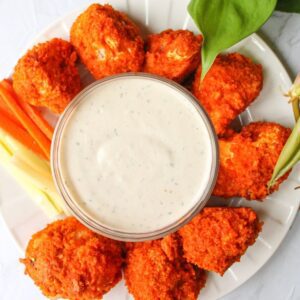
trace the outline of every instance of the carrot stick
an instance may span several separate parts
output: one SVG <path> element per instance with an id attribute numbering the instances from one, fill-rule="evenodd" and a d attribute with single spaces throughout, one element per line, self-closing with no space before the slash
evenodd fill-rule
<path id="1" fill-rule="evenodd" d="M 19 102 L 22 108 L 41 130 L 51 142 L 52 139 L 54 130 L 50 125 L 42 116 L 40 112 L 34 107 L 29 104 L 22 101 Z"/>
<path id="2" fill-rule="evenodd" d="M 53 129 L 49 124 L 42 116 L 40 112 L 34 107 L 29 104 L 19 100 L 19 103 L 22 108 L 33 121 L 40 129 L 46 136 L 49 140 L 52 140 L 54 130 Z M 10 81 L 6 79 L 2 81 L 2 82 L 5 88 L 7 88 L 10 92 L 14 93 L 13 87 Z"/>
<path id="3" fill-rule="evenodd" d="M 12 112 L 11 110 L 6 104 L 0 96 L 0 108 L 2 112 L 6 112 L 5 113 L 11 120 L 15 122 L 15 124 L 19 126 L 19 127 L 24 129 L 24 127 L 22 125 Z"/>
<path id="4" fill-rule="evenodd" d="M 24 111 L 23 111 L 18 102 L 15 95 L 13 94 L 5 88 L 2 82 L 0 82 L 0 95 L 6 104 L 11 110 L 19 120 L 24 127 L 29 133 L 37 143 L 43 151 L 45 155 L 49 160 L 50 156 L 51 141 L 50 143 L 50 141 L 43 133 L 39 128 Z"/>
<path id="5" fill-rule="evenodd" d="M 14 120 L 10 119 L 10 118 L 6 113 L 6 111 L 3 111 L 0 107 L 0 127 L 6 132 L 25 146 L 31 150 L 35 153 L 44 158 L 45 158 L 45 154 L 36 142 L 28 133 L 25 129 L 15 124 Z"/>

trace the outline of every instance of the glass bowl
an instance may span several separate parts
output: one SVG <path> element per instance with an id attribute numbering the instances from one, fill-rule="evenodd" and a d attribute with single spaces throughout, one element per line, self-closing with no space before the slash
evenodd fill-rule
<path id="1" fill-rule="evenodd" d="M 53 138 L 51 150 L 51 165 L 52 173 L 56 187 L 62 198 L 68 212 L 79 220 L 83 224 L 95 232 L 113 239 L 125 241 L 142 241 L 160 238 L 177 230 L 191 220 L 205 205 L 209 199 L 216 181 L 218 170 L 218 141 L 212 124 L 206 112 L 193 95 L 186 89 L 180 85 L 174 82 L 158 76 L 144 73 L 123 73 L 125 74 L 116 75 L 104 78 L 93 83 L 81 91 L 67 107 L 61 116 L 57 124 Z M 121 230 L 117 230 L 106 224 L 102 221 L 91 216 L 81 207 L 68 190 L 63 177 L 60 165 L 61 157 L 61 147 L 64 129 L 68 123 L 72 118 L 73 113 L 81 102 L 84 101 L 86 95 L 96 88 L 105 83 L 126 77 L 132 79 L 132 77 L 157 81 L 179 93 L 189 100 L 196 109 L 205 125 L 209 138 L 211 146 L 211 158 L 212 156 L 210 171 L 207 183 L 203 191 L 202 195 L 192 208 L 180 218 L 165 226 L 156 230 L 141 232 L 132 232 Z"/>

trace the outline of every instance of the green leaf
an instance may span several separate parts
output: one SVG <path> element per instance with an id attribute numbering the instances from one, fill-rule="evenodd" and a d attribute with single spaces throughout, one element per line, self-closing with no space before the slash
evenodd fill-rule
<path id="1" fill-rule="evenodd" d="M 203 79 L 218 54 L 222 51 L 232 46 L 256 31 L 266 22 L 271 15 L 275 7 L 277 0 L 191 0 L 188 6 L 188 11 L 197 26 L 202 33 L 204 38 L 204 43 L 202 49 L 202 71 L 201 78 Z"/>
<path id="2" fill-rule="evenodd" d="M 292 102 L 292 104 L 295 120 L 297 121 L 300 116 L 300 106 L 299 108 L 300 103 L 298 102 L 300 102 L 300 98 L 296 99 L 295 98 Z"/>
<path id="3" fill-rule="evenodd" d="M 272 177 L 268 185 L 271 187 L 275 184 L 278 179 L 289 171 L 296 163 L 300 161 L 300 118 L 298 118 L 298 120 L 291 134 L 282 150 L 275 167 L 274 170 Z"/>
<path id="4" fill-rule="evenodd" d="M 276 10 L 282 11 L 285 12 L 289 12 L 300 13 L 300 1 L 298 0 L 278 0 L 278 2 L 276 6 Z"/>
<path id="5" fill-rule="evenodd" d="M 295 120 L 296 122 L 300 116 L 300 73 L 299 73 L 296 78 L 292 86 L 286 95 L 287 96 L 290 98 L 290 101 L 292 104 Z"/>

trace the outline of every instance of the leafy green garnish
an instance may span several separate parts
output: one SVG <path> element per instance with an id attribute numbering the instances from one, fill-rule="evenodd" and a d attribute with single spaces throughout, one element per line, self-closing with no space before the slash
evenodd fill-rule
<path id="1" fill-rule="evenodd" d="M 270 187 L 269 188 L 273 186 L 279 178 L 286 174 L 286 173 L 292 169 L 292 167 L 300 161 L 300 118 L 298 118 L 298 120 L 294 128 L 283 149 L 280 155 L 276 165 L 271 179 L 268 185 Z"/>
<path id="2" fill-rule="evenodd" d="M 268 184 L 269 188 L 273 186 L 279 178 L 286 174 L 289 171 L 300 161 L 300 115 L 299 111 L 300 99 L 300 73 L 296 79 L 290 90 L 287 94 L 290 98 L 293 105 L 294 116 L 296 121 L 296 124 L 291 134 L 282 150 L 275 167 L 273 173 L 271 180 Z"/>
<path id="3" fill-rule="evenodd" d="M 222 51 L 232 46 L 258 30 L 268 19 L 271 15 L 275 8 L 277 0 L 191 0 L 188 6 L 188 11 L 192 18 L 203 35 L 204 39 L 204 43 L 202 47 L 202 70 L 201 79 L 203 79 L 218 54 Z"/>
<path id="4" fill-rule="evenodd" d="M 299 108 L 300 102 L 300 73 L 296 78 L 294 83 L 289 91 L 286 95 L 287 96 L 290 98 L 290 101 L 292 104 L 295 120 L 296 122 L 300 116 L 300 106 Z"/>
<path id="5" fill-rule="evenodd" d="M 300 13 L 300 1 L 298 0 L 278 0 L 277 7 L 276 5 L 276 10 L 282 11 L 285 12 L 289 12 Z"/>
<path id="6" fill-rule="evenodd" d="M 201 79 L 203 79 L 219 53 L 229 48 L 248 36 L 257 31 L 269 18 L 276 7 L 277 10 L 289 12 L 296 12 L 300 13 L 300 0 L 203 0 L 191 0 L 188 6 L 188 11 L 197 26 L 203 35 L 204 41 L 201 54 L 202 60 L 202 68 Z M 269 188 L 276 183 L 278 179 L 289 171 L 296 163 L 300 161 L 300 92 L 300 74 L 288 95 L 291 100 L 295 117 L 296 124 L 279 157 L 269 184 Z"/>

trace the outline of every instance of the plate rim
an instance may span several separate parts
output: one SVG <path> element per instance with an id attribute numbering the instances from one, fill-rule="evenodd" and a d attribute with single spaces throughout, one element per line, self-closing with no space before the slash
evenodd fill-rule
<path id="1" fill-rule="evenodd" d="M 73 9 L 59 17 L 50 23 L 42 29 L 32 38 L 24 46 L 24 47 L 20 52 L 20 56 L 16 58 L 17 60 L 26 53 L 26 51 L 36 44 L 41 42 L 37 41 L 41 39 L 44 34 L 52 28 L 65 21 L 65 19 L 78 15 L 84 11 L 92 3 L 87 3 L 80 5 L 74 9 Z M 239 285 L 229 291 L 225 291 L 224 293 L 219 293 L 217 300 L 235 291 L 247 282 L 251 278 L 258 273 L 273 256 L 274 254 L 283 243 L 290 229 L 293 225 L 296 217 L 299 213 L 300 202 L 299 200 L 296 206 L 295 205 L 295 210 L 290 220 L 290 224 L 286 229 L 283 237 L 276 247 L 272 247 L 271 255 L 248 277 L 240 281 Z M 288 70 L 289 70 L 271 47 L 257 31 L 241 41 L 242 43 L 248 39 L 254 39 L 268 51 L 272 53 L 273 57 L 280 66 L 284 76 L 288 81 L 289 84 L 292 85 L 291 77 Z M 25 250 L 21 246 L 14 234 L 10 229 L 0 206 L 0 217 L 9 235 L 17 247 L 18 251 L 24 256 Z M 8 76 L 11 78 L 14 66 Z M 48 216 L 49 222 L 53 222 Z M 108 0 L 104 3 L 110 4 Z M 102 1 L 98 4 L 103 4 Z M 201 296 L 201 290 L 200 292 L 200 298 Z"/>

